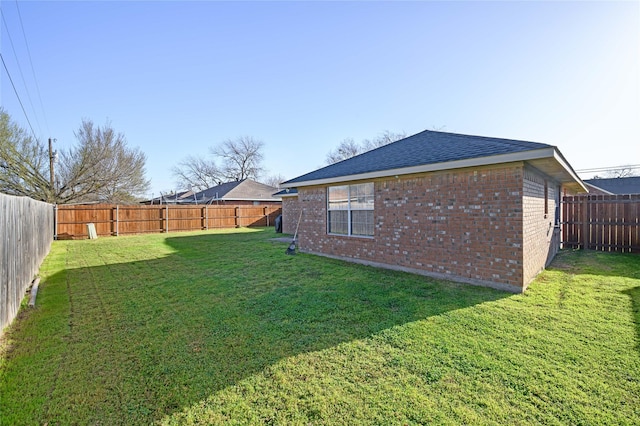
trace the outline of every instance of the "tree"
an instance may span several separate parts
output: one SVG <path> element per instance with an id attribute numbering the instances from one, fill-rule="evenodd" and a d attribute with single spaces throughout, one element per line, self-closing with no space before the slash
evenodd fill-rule
<path id="1" fill-rule="evenodd" d="M 143 195 L 149 189 L 149 182 L 145 177 L 146 155 L 139 150 L 127 147 L 126 139 L 123 133 L 116 133 L 108 121 L 103 127 L 95 126 L 92 121 L 84 119 L 78 131 L 74 133 L 79 143 L 77 147 L 61 152 L 59 167 L 60 184 L 57 189 L 58 202 L 97 201 L 113 203 L 133 202 L 137 198 Z"/>
<path id="2" fill-rule="evenodd" d="M 626 165 L 615 169 L 609 170 L 605 173 L 607 178 L 620 178 L 631 177 L 638 176 L 636 171 L 637 167 Z"/>
<path id="3" fill-rule="evenodd" d="M 372 140 L 367 139 L 363 140 L 362 144 L 365 150 L 368 151 L 388 144 L 402 139 L 406 138 L 407 136 L 405 132 L 395 133 L 386 130 Z"/>
<path id="4" fill-rule="evenodd" d="M 222 173 L 214 161 L 200 158 L 193 156 L 188 156 L 186 159 L 178 163 L 172 170 L 174 176 L 179 187 L 191 189 L 196 191 L 200 191 L 209 188 L 218 184 L 225 179 Z"/>
<path id="5" fill-rule="evenodd" d="M 11 120 L 10 116 L 0 107 L 0 191 L 11 195 L 26 196 L 39 200 L 52 202 L 55 200 L 53 188 L 51 188 L 48 172 L 49 163 L 48 158 L 48 153 L 43 144 L 36 141 L 23 129 Z"/>
<path id="6" fill-rule="evenodd" d="M 279 189 L 280 187 L 280 183 L 281 183 L 287 180 L 283 175 L 279 174 L 274 174 L 276 175 L 270 175 L 261 180 L 261 182 L 265 184 L 273 187 Z"/>
<path id="7" fill-rule="evenodd" d="M 264 142 L 244 135 L 235 139 L 228 139 L 208 150 L 215 157 L 211 160 L 190 156 L 171 169 L 177 185 L 185 189 L 203 190 L 223 182 L 241 180 L 248 178 L 257 180 L 264 171 L 262 164 Z M 220 167 L 215 160 L 220 160 Z"/>
<path id="8" fill-rule="evenodd" d="M 258 179 L 263 171 L 262 164 L 263 157 L 262 150 L 264 146 L 263 142 L 247 136 L 243 136 L 235 139 L 228 139 L 210 151 L 222 160 L 222 174 L 229 180 Z"/>
<path id="9" fill-rule="evenodd" d="M 366 151 L 362 145 L 356 143 L 353 138 L 346 138 L 340 142 L 337 148 L 331 151 L 327 155 L 326 160 L 327 164 L 333 164 L 358 155 Z"/>
<path id="10" fill-rule="evenodd" d="M 146 155 L 139 150 L 129 148 L 123 133 L 116 133 L 108 122 L 102 127 L 95 127 L 92 121 L 84 119 L 78 131 L 74 133 L 78 141 L 77 146 L 61 152 L 56 167 L 55 183 L 52 188 L 49 178 L 49 152 L 42 144 L 27 135 L 25 131 L 12 123 L 8 115 L 2 111 L 0 122 L 0 190 L 9 194 L 27 196 L 36 199 L 54 203 L 89 202 L 97 201 L 115 203 L 131 202 L 146 192 L 150 183 L 145 177 Z"/>
<path id="11" fill-rule="evenodd" d="M 327 164 L 333 164 L 385 145 L 407 137 L 405 132 L 395 133 L 389 131 L 385 131 L 374 139 L 365 139 L 359 144 L 355 142 L 353 138 L 347 138 L 340 142 L 337 148 L 331 151 L 327 154 L 326 161 Z"/>

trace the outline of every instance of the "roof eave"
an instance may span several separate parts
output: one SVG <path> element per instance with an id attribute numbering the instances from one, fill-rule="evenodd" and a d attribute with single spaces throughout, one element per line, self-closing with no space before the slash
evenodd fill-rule
<path id="1" fill-rule="evenodd" d="M 586 182 L 584 182 L 587 187 L 592 188 L 595 190 L 601 191 L 607 195 L 615 195 L 614 193 L 607 190 L 596 185 Z"/>
<path id="2" fill-rule="evenodd" d="M 584 182 L 579 178 L 577 174 L 569 164 L 564 157 L 557 148 L 554 148 L 554 159 L 562 166 L 569 176 L 573 182 L 568 182 L 574 186 L 576 185 L 584 192 L 589 192 L 589 191 Z"/>
<path id="3" fill-rule="evenodd" d="M 348 181 L 364 180 L 387 177 L 438 171 L 482 166 L 547 158 L 556 158 L 556 149 L 553 147 L 539 149 L 521 152 L 465 159 L 439 163 L 422 165 L 395 169 L 377 171 L 351 175 L 339 176 L 330 178 L 286 183 L 280 185 L 284 188 L 290 188 L 306 186 L 323 185 Z M 558 161 L 565 169 L 572 170 L 564 161 Z M 580 180 L 575 176 L 578 181 L 583 186 Z"/>

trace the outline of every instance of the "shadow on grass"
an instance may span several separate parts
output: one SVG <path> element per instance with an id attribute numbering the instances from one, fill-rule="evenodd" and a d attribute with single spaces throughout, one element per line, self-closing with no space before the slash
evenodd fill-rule
<path id="1" fill-rule="evenodd" d="M 51 381 L 33 397 L 41 401 L 32 420 L 36 423 L 98 423 L 115 424 L 152 423 L 192 405 L 287 357 L 333 347 L 341 343 L 368 337 L 385 329 L 502 298 L 511 297 L 510 293 L 435 280 L 420 276 L 378 269 L 305 254 L 285 256 L 286 245 L 269 241 L 273 234 L 269 229 L 253 233 L 168 237 L 165 241 L 173 253 L 158 259 L 132 258 L 124 263 L 113 263 L 104 256 L 104 265 L 65 270 L 48 279 L 50 290 L 66 294 L 67 305 L 59 321 L 68 323 L 55 335 L 46 337 L 61 342 L 56 352 L 40 359 L 49 366 L 36 366 L 36 370 L 49 370 L 43 380 Z M 5 398 L 23 398 L 23 392 Z M 17 340 L 16 345 L 30 344 Z"/>
<path id="2" fill-rule="evenodd" d="M 629 296 L 631 300 L 632 304 L 632 313 L 636 328 L 636 332 L 638 344 L 637 343 L 636 348 L 640 354 L 640 286 L 637 286 L 624 291 L 622 292 Z"/>

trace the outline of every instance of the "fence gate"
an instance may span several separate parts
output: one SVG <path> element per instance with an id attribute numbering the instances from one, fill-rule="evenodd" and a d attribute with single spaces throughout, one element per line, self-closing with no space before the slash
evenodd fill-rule
<path id="1" fill-rule="evenodd" d="M 596 195 L 564 196 L 562 204 L 562 247 L 615 252 L 627 252 L 640 253 L 640 194 L 633 195 Z"/>

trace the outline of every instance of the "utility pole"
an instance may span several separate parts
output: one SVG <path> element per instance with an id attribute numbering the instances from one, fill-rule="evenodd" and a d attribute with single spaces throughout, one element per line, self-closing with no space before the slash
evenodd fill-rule
<path id="1" fill-rule="evenodd" d="M 53 149 L 52 144 L 54 140 L 50 137 L 48 140 L 49 151 L 50 173 L 50 182 L 51 200 L 52 202 L 54 197 L 53 197 L 55 193 L 54 180 L 54 165 L 57 153 L 53 151 Z"/>

